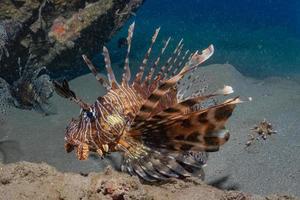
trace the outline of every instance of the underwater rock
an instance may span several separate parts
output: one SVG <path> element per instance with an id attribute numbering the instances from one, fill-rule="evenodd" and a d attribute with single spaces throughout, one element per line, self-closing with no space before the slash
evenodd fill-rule
<path id="1" fill-rule="evenodd" d="M 69 0 L 65 1 L 59 0 L 25 1 L 18 1 L 4 0 L 0 2 L 0 76 L 8 82 L 11 87 L 15 87 L 20 84 L 19 67 L 19 62 L 24 63 L 31 57 L 31 62 L 27 69 L 32 76 L 34 76 L 34 72 L 46 66 L 49 76 L 57 78 L 69 76 L 74 72 L 73 77 L 81 73 L 80 69 L 81 55 L 84 52 L 91 56 L 99 52 L 99 48 L 113 36 L 113 35 L 143 2 L 143 0 L 89 0 L 75 1 Z M 47 86 L 47 78 L 43 76 L 44 81 L 43 88 Z M 30 82 L 35 78 L 27 78 Z M 27 105 L 20 105 L 20 107 L 27 107 Z M 45 89 L 38 91 L 43 93 Z M 11 93 L 16 98 L 14 92 Z M 24 104 L 21 100 L 20 104 Z"/>
<path id="2" fill-rule="evenodd" d="M 9 87 L 10 87 L 8 83 L 3 79 L 0 76 L 0 133 L 1 131 L 1 127 L 5 119 L 5 116 L 10 103 L 13 102 L 13 97 L 11 95 Z"/>
<path id="3" fill-rule="evenodd" d="M 12 100 L 13 99 L 10 93 L 9 85 L 5 80 L 0 77 L 0 102 L 1 104 L 5 104 Z"/>
<path id="4" fill-rule="evenodd" d="M 150 200 L 151 199 L 170 199 L 174 200 L 181 199 L 199 199 L 222 200 L 231 200 L 235 199 L 248 200 L 296 200 L 300 198 L 286 195 L 271 195 L 266 197 L 235 191 L 223 191 L 208 185 L 201 181 L 192 179 L 186 181 L 176 180 L 164 184 L 154 185 L 142 184 L 137 177 L 132 177 L 126 174 L 118 172 L 109 168 L 101 173 L 80 174 L 68 173 L 63 173 L 58 171 L 54 168 L 44 163 L 40 164 L 25 162 L 5 165 L 0 164 L 0 199 L 45 199 L 49 200 L 56 199 L 100 199 L 115 200 L 138 199 Z"/>
<path id="5" fill-rule="evenodd" d="M 0 21 L 0 61 L 1 61 L 3 55 L 7 56 L 5 57 L 9 57 L 9 53 L 7 45 L 12 41 L 14 41 L 20 32 L 22 26 L 21 25 L 21 24 L 12 20 L 2 20 L 4 21 Z"/>
<path id="6" fill-rule="evenodd" d="M 7 58 L 8 56 L 9 58 L 9 54 L 8 51 L 6 47 L 6 43 L 8 42 L 8 36 L 6 31 L 2 23 L 0 25 L 0 61 L 2 58 L 4 52 Z"/>

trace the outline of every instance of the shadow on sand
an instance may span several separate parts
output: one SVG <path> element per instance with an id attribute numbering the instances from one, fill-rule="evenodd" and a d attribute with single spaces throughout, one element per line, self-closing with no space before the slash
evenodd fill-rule
<path id="1" fill-rule="evenodd" d="M 4 140 L 0 141 L 0 153 L 1 157 L 0 158 L 0 162 L 4 163 L 5 164 L 19 161 L 22 155 L 22 154 L 19 143 L 17 141 L 11 140 Z"/>
<path id="2" fill-rule="evenodd" d="M 221 177 L 210 182 L 207 184 L 213 186 L 219 189 L 226 190 L 239 190 L 239 188 L 240 188 L 238 183 L 236 183 L 229 185 L 226 183 L 230 177 L 230 175 L 226 175 L 226 176 Z"/>

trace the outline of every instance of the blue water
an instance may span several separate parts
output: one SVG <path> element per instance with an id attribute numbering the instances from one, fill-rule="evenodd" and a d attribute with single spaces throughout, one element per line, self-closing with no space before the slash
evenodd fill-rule
<path id="1" fill-rule="evenodd" d="M 186 1 L 178 0 L 147 0 L 132 19 L 127 23 L 108 45 L 112 55 L 113 62 L 119 66 L 124 54 L 124 50 L 117 48 L 116 41 L 121 37 L 126 35 L 129 24 L 134 20 L 136 21 L 136 29 L 134 35 L 133 45 L 131 59 L 134 61 L 141 60 L 143 55 L 148 47 L 151 36 L 156 27 L 162 27 L 158 41 L 161 41 L 172 35 L 172 43 L 175 44 L 181 37 L 184 38 L 185 47 L 192 50 L 203 49 L 212 43 L 215 47 L 215 53 L 208 63 L 228 63 L 233 65 L 244 75 L 258 78 L 262 78 L 270 76 L 280 76 L 299 75 L 300 71 L 300 0 L 217 0 L 213 1 L 209 0 L 190 0 Z M 154 55 L 159 50 L 160 44 L 156 44 L 157 50 L 154 50 Z"/>

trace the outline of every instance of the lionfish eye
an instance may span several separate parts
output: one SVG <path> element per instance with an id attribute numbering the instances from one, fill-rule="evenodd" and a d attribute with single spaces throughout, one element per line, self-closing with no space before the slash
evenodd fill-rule
<path id="1" fill-rule="evenodd" d="M 95 120 L 96 116 L 95 115 L 95 111 L 94 113 L 92 109 L 89 110 L 82 110 L 83 112 L 82 111 L 83 115 L 83 116 L 86 120 L 87 118 L 92 121 Z"/>
<path id="2" fill-rule="evenodd" d="M 93 119 L 94 119 L 94 114 L 92 112 L 88 111 L 87 110 L 86 114 L 88 118 Z"/>

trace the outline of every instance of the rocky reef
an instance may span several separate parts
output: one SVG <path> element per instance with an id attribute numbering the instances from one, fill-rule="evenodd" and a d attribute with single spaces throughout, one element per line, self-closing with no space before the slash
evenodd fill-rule
<path id="1" fill-rule="evenodd" d="M 130 16 L 134 15 L 135 10 L 143 3 L 143 0 L 37 0 L 2 0 L 0 3 L 0 74 L 1 82 L 0 89 L 8 88 L 13 98 L 9 100 L 19 107 L 24 108 L 41 107 L 51 95 L 53 91 L 50 83 L 50 77 L 58 78 L 64 76 L 76 76 L 75 72 L 80 73 L 81 54 L 85 53 L 91 57 L 98 52 L 104 43 L 108 41 Z"/>

